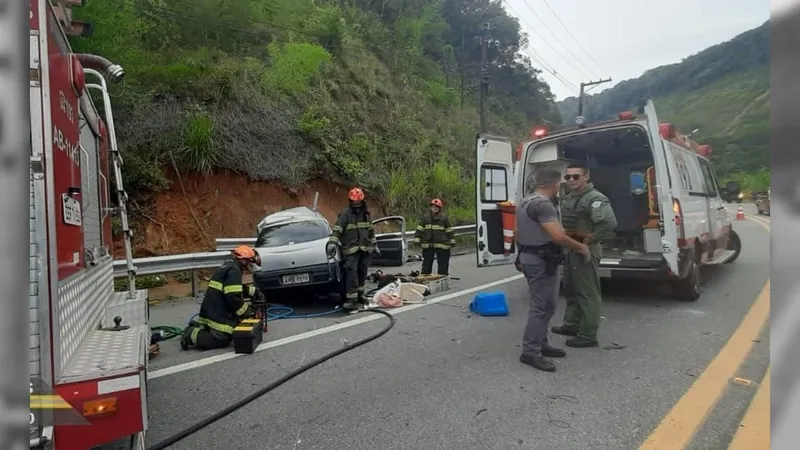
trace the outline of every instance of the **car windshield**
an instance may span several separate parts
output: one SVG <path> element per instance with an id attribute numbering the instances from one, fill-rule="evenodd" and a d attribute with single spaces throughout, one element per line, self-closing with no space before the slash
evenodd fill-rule
<path id="1" fill-rule="evenodd" d="M 304 221 L 281 224 L 270 226 L 264 229 L 260 232 L 256 242 L 256 247 L 276 247 L 288 245 L 304 243 L 326 238 L 330 233 L 327 223 L 321 220 L 310 220 Z"/>

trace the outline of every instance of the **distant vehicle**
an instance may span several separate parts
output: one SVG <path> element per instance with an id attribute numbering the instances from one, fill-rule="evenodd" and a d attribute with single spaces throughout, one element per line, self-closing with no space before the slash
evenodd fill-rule
<path id="1" fill-rule="evenodd" d="M 310 207 L 296 207 L 268 215 L 257 226 L 257 236 L 255 247 L 261 257 L 261 265 L 254 269 L 254 282 L 261 291 L 267 293 L 281 293 L 303 291 L 318 294 L 343 294 L 346 282 L 343 267 L 343 259 L 338 247 L 329 241 L 332 228 L 323 215 Z M 381 256 L 373 260 L 373 265 L 384 265 L 399 266 L 405 263 L 407 255 L 407 242 L 405 238 L 405 219 L 400 216 L 389 216 L 372 221 L 376 225 L 391 221 L 400 221 L 401 232 L 378 235 L 378 247 L 381 251 Z"/>
<path id="2" fill-rule="evenodd" d="M 505 138 L 479 135 L 476 142 L 477 162 L 477 263 L 479 267 L 512 264 L 518 251 L 513 243 L 510 252 L 504 251 L 504 235 L 502 215 L 497 203 L 509 201 L 519 204 L 530 192 L 525 191 L 525 178 L 543 167 L 564 171 L 569 163 L 578 162 L 588 164 L 594 186 L 608 197 L 617 217 L 616 239 L 605 244 L 600 262 L 600 277 L 605 278 L 638 278 L 670 282 L 677 298 L 693 302 L 700 297 L 700 266 L 730 263 L 737 259 L 741 250 L 740 237 L 733 229 L 723 198 L 738 198 L 741 190 L 737 182 L 729 182 L 724 188 L 720 186 L 708 157 L 712 149 L 678 133 L 671 123 L 659 123 L 653 103 L 649 100 L 640 116 L 628 111 L 620 113 L 618 119 L 592 124 L 579 123 L 577 127 L 550 132 L 543 127 L 533 133 L 534 140 L 521 144 L 515 159 L 510 141 Z"/>
<path id="3" fill-rule="evenodd" d="M 758 214 L 770 216 L 770 193 L 771 189 L 769 187 L 767 190 L 753 195 L 754 202 L 756 206 Z"/>

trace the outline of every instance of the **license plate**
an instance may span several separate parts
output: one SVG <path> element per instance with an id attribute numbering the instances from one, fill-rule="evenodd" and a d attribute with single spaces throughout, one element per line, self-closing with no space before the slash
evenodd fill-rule
<path id="1" fill-rule="evenodd" d="M 281 283 L 285 285 L 290 284 L 295 284 L 306 283 L 310 281 L 310 276 L 307 272 L 303 274 L 299 274 L 287 275 L 283 276 L 283 283 Z"/>
<path id="2" fill-rule="evenodd" d="M 62 194 L 62 211 L 64 224 L 78 226 L 82 226 L 82 221 L 81 206 L 80 202 L 72 198 L 66 194 Z"/>

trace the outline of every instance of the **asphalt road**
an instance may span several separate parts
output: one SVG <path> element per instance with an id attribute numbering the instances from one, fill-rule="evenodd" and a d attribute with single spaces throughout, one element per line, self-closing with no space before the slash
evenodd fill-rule
<path id="1" fill-rule="evenodd" d="M 703 294 L 697 302 L 687 303 L 669 299 L 669 290 L 655 285 L 623 284 L 605 292 L 599 349 L 569 349 L 567 358 L 556 361 L 558 372 L 542 373 L 519 363 L 520 341 L 527 311 L 526 286 L 519 276 L 511 267 L 476 269 L 474 255 L 454 258 L 451 271 L 457 279 L 449 292 L 432 298 L 432 304 L 405 309 L 396 315 L 397 325 L 385 336 L 310 370 L 248 405 L 171 447 L 176 449 L 207 448 L 267 449 L 452 449 L 475 448 L 508 449 L 637 449 L 684 395 L 691 406 L 690 388 L 740 325 L 769 278 L 769 233 L 752 218 L 733 224 L 743 240 L 743 253 L 734 264 L 705 268 Z M 351 316 L 271 321 L 264 350 L 252 355 L 232 357 L 232 351 L 180 352 L 174 339 L 163 343 L 161 355 L 151 360 L 149 388 L 150 420 L 147 443 L 152 444 L 208 416 L 307 362 L 380 330 L 389 321 L 382 317 L 369 321 L 367 313 Z M 756 340 L 740 372 L 755 382 L 748 390 L 727 391 L 696 435 L 691 449 L 727 448 L 769 362 L 769 341 L 764 338 Z M 509 317 L 488 318 L 470 315 L 467 306 L 477 291 L 505 291 L 511 312 Z M 182 325 L 199 308 L 192 300 L 153 306 L 150 320 L 155 324 Z M 559 324 L 564 309 L 562 300 L 554 322 Z M 555 335 L 550 342 L 562 347 L 564 338 Z"/>

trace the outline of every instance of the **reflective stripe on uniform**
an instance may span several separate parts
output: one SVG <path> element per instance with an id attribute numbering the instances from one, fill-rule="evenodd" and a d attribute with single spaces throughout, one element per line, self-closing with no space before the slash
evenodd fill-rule
<path id="1" fill-rule="evenodd" d="M 374 247 L 370 246 L 356 246 L 341 250 L 344 256 L 348 256 L 353 254 L 359 251 L 370 252 L 374 251 Z"/>
<path id="2" fill-rule="evenodd" d="M 444 226 L 436 224 L 426 224 L 424 228 L 428 230 L 443 231 L 445 231 L 446 230 Z"/>
<path id="3" fill-rule="evenodd" d="M 223 289 L 223 293 L 227 295 L 227 294 L 236 293 L 243 293 L 243 287 L 240 283 L 239 285 L 229 285 L 224 287 Z"/>
<path id="4" fill-rule="evenodd" d="M 245 303 L 234 313 L 238 316 L 240 316 L 246 313 L 249 305 L 246 303 Z"/>
<path id="5" fill-rule="evenodd" d="M 449 244 L 437 243 L 432 245 L 434 246 L 432 247 L 439 249 L 449 249 L 450 247 L 450 245 Z"/>
<path id="6" fill-rule="evenodd" d="M 196 344 L 197 342 L 197 338 L 200 331 L 200 328 L 194 327 L 193 328 L 190 334 L 190 341 L 192 344 Z"/>
<path id="7" fill-rule="evenodd" d="M 222 333 L 229 334 L 233 334 L 233 327 L 225 324 L 219 323 L 204 317 L 198 317 L 196 320 L 197 323 L 205 325 L 212 329 Z"/>
<path id="8" fill-rule="evenodd" d="M 212 280 L 208 282 L 208 288 L 214 289 L 220 291 L 224 290 L 223 289 L 223 285 L 221 282 Z"/>
<path id="9" fill-rule="evenodd" d="M 346 229 L 349 230 L 368 228 L 372 227 L 372 223 L 370 222 L 359 222 L 355 223 L 348 223 Z"/>
<path id="10" fill-rule="evenodd" d="M 347 292 L 346 297 L 348 299 L 357 299 L 358 297 L 358 293 L 356 292 Z"/>

